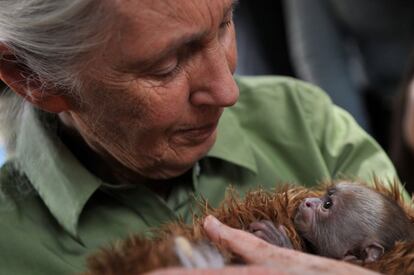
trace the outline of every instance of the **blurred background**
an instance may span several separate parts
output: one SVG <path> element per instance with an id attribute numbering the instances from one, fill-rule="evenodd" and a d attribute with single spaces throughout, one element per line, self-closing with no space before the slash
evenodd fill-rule
<path id="1" fill-rule="evenodd" d="M 0 147 L 0 165 L 3 164 L 6 158 L 6 153 L 4 147 L 2 147 L 4 146 Z"/>
<path id="2" fill-rule="evenodd" d="M 404 0 L 260 0 L 254 1 L 240 0 L 235 16 L 239 55 L 238 74 L 249 75 L 277 74 L 291 76 L 313 83 L 326 91 L 334 103 L 350 112 L 360 126 L 373 136 L 389 155 L 394 163 L 400 178 L 409 192 L 414 192 L 414 122 L 411 126 L 407 121 L 413 121 L 414 111 L 414 91 L 410 93 L 409 85 L 414 79 L 414 57 L 411 53 L 414 45 L 414 1 Z M 412 138 L 406 135 L 411 132 Z"/>
<path id="3" fill-rule="evenodd" d="M 391 126 L 394 109 L 404 109 L 397 101 L 401 93 L 404 74 L 408 65 L 414 34 L 414 1 L 408 0 L 262 0 L 253 1 L 240 0 L 234 15 L 238 43 L 239 59 L 236 73 L 240 75 L 282 75 L 296 77 L 313 83 L 323 88 L 336 104 L 349 111 L 361 126 L 375 138 L 386 151 L 390 152 L 393 142 L 394 130 Z M 0 148 L 0 162 L 4 162 L 5 154 Z M 402 122 L 397 120 L 394 124 Z"/>
<path id="4" fill-rule="evenodd" d="M 235 14 L 235 20 L 239 50 L 239 61 L 237 73 L 242 75 L 277 74 L 292 76 L 311 82 L 323 88 L 336 104 L 349 111 L 363 128 L 376 138 L 387 151 L 390 146 L 390 129 L 393 106 L 398 94 L 408 62 L 414 35 L 414 1 L 404 0 L 389 1 L 385 0 L 311 0 L 271 0 L 253 1 L 241 0 Z"/>

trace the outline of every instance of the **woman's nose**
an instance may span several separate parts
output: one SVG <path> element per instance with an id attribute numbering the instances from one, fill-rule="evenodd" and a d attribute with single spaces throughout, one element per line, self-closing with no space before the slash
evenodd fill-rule
<path id="1" fill-rule="evenodd" d="M 209 105 L 219 107 L 226 107 L 234 105 L 236 103 L 239 96 L 239 89 L 233 77 L 231 62 L 223 49 L 216 49 L 215 52 L 211 51 L 204 55 L 203 60 L 200 67 L 194 69 L 199 72 L 196 74 L 198 79 L 194 79 L 195 84 L 192 88 L 190 96 L 190 100 L 193 105 L 201 106 L 202 105 Z"/>
<path id="2" fill-rule="evenodd" d="M 226 107 L 234 105 L 236 103 L 239 96 L 239 90 L 234 80 L 231 75 L 227 76 L 224 75 L 211 80 L 210 86 L 198 90 L 192 93 L 190 97 L 190 100 L 192 104 L 197 106 L 208 105 L 219 107 Z"/>

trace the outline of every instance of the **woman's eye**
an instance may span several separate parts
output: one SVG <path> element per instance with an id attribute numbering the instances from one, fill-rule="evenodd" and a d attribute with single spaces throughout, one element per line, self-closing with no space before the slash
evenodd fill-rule
<path id="1" fill-rule="evenodd" d="M 170 68 L 166 69 L 163 69 L 158 71 L 152 74 L 155 76 L 160 77 L 166 77 L 170 75 L 174 72 L 176 67 L 175 67 L 171 69 Z"/>
<path id="2" fill-rule="evenodd" d="M 332 207 L 333 204 L 331 200 L 328 200 L 323 203 L 323 207 L 324 209 L 328 209 Z"/>
<path id="3" fill-rule="evenodd" d="M 167 67 L 157 70 L 152 73 L 153 76 L 161 78 L 164 78 L 173 76 L 180 71 L 181 67 L 179 63 L 177 62 Z"/>

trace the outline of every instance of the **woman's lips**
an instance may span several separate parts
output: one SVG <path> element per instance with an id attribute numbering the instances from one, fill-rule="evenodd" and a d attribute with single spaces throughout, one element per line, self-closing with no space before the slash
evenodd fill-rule
<path id="1" fill-rule="evenodd" d="M 193 143 L 201 143 L 208 139 L 215 131 L 217 127 L 218 121 L 214 123 L 210 123 L 200 127 L 187 128 L 178 130 L 177 133 L 181 140 L 183 138 L 187 141 Z"/>

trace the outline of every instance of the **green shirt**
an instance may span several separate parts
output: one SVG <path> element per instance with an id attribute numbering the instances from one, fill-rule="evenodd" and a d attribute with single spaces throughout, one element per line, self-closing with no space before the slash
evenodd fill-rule
<path id="1" fill-rule="evenodd" d="M 270 188 L 282 182 L 299 183 L 310 187 L 323 180 L 346 176 L 368 179 L 374 174 L 391 179 L 395 177 L 395 170 L 386 155 L 372 138 L 367 135 L 345 111 L 333 105 L 327 96 L 316 87 L 289 78 L 269 77 L 252 78 L 237 78 L 240 89 L 240 99 L 236 105 L 225 110 L 219 124 L 217 141 L 210 152 L 194 166 L 191 177 L 177 178 L 169 197 L 164 200 L 143 186 L 112 185 L 104 182 L 85 169 L 58 138 L 56 134 L 41 123 L 33 109 L 27 107 L 23 113 L 15 155 L 3 166 L 0 176 L 0 274 L 70 274 L 84 270 L 86 256 L 100 247 L 135 232 L 148 233 L 148 229 L 181 217 L 188 222 L 195 208 L 193 194 L 201 195 L 213 205 L 217 205 L 224 197 L 226 187 L 231 184 L 242 193 L 259 185 Z"/>

